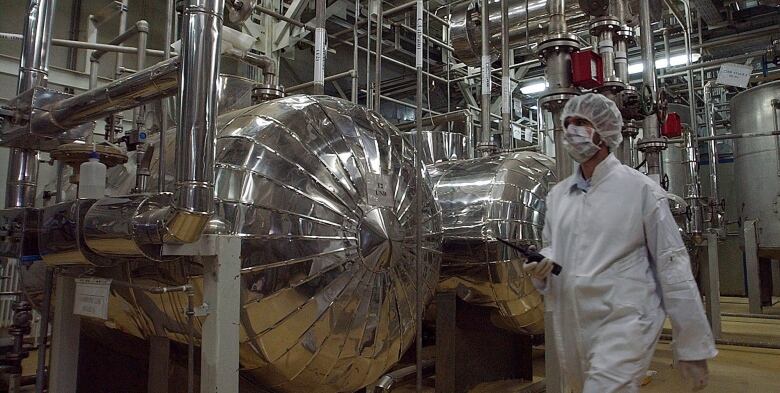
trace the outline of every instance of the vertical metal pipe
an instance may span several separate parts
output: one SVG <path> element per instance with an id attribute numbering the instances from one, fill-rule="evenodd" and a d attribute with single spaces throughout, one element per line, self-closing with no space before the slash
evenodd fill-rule
<path id="1" fill-rule="evenodd" d="M 46 86 L 48 78 L 48 58 L 51 41 L 51 37 L 55 0 L 29 0 L 24 27 L 24 39 L 21 51 L 17 91 L 18 95 L 36 86 Z M 37 153 L 33 151 L 14 148 L 10 153 L 6 192 L 6 207 L 13 207 L 33 206 L 35 203 L 38 169 Z"/>
<path id="2" fill-rule="evenodd" d="M 501 46 L 502 50 L 501 54 L 502 68 L 502 95 L 501 93 L 502 107 L 501 115 L 502 119 L 501 126 L 503 148 L 513 148 L 512 143 L 513 137 L 511 127 L 512 104 L 510 70 L 510 65 L 512 54 L 509 48 L 509 0 L 501 0 Z"/>
<path id="3" fill-rule="evenodd" d="M 689 69 L 687 72 L 687 76 L 689 108 L 690 126 L 694 131 L 698 130 L 696 111 L 697 107 L 696 102 L 696 97 L 694 89 L 694 77 L 693 70 Z M 692 49 L 692 42 L 691 35 L 692 23 L 690 7 L 688 1 L 683 1 L 686 22 L 684 27 L 685 41 L 686 63 L 687 67 L 691 65 Z M 668 53 L 667 55 L 667 66 L 669 66 Z"/>
<path id="4" fill-rule="evenodd" d="M 688 167 L 688 183 L 685 198 L 691 209 L 691 215 L 689 232 L 695 236 L 701 236 L 703 219 L 701 201 L 701 185 L 699 177 L 698 156 L 698 148 L 694 129 L 687 128 L 684 135 L 685 161 Z"/>
<path id="5" fill-rule="evenodd" d="M 355 10 L 353 30 L 353 68 L 354 72 L 352 76 L 352 80 L 351 101 L 356 104 L 358 104 L 358 89 L 359 77 L 358 79 L 359 72 L 358 57 L 359 52 L 358 47 L 358 20 L 360 13 L 360 0 L 355 0 Z"/>
<path id="6" fill-rule="evenodd" d="M 614 80 L 616 76 L 615 67 L 614 35 L 613 31 L 605 28 L 599 35 L 598 51 L 602 58 L 604 79 L 605 81 L 610 80 Z"/>
<path id="7" fill-rule="evenodd" d="M 176 185 L 173 204 L 176 210 L 185 213 L 181 217 L 197 216 L 199 225 L 205 226 L 208 218 L 214 211 L 214 160 L 217 108 L 217 82 L 219 71 L 220 39 L 223 21 L 222 14 L 225 0 L 189 0 L 183 13 L 182 45 L 179 96 L 179 122 L 177 128 L 176 167 Z M 193 231 L 200 235 L 202 227 Z M 187 219 L 178 223 L 184 225 Z"/>
<path id="8" fill-rule="evenodd" d="M 643 84 L 649 88 L 653 98 L 657 96 L 657 83 L 655 63 L 655 54 L 653 44 L 653 35 L 650 18 L 650 9 L 649 0 L 640 0 L 640 24 L 643 67 Z M 662 174 L 660 152 L 653 150 L 645 151 L 645 155 L 648 171 L 648 176 L 659 182 Z M 643 123 L 644 137 L 648 139 L 658 138 L 659 134 L 659 126 L 657 117 L 655 113 L 645 117 Z"/>
<path id="9" fill-rule="evenodd" d="M 710 182 L 711 218 L 711 224 L 717 228 L 716 209 L 713 207 L 720 201 L 717 180 L 718 182 L 718 158 L 716 142 L 713 138 L 708 143 L 709 169 Z M 705 117 L 705 121 L 708 137 L 713 137 L 716 135 L 714 121 L 715 109 L 712 100 L 712 91 L 713 85 L 711 80 L 705 84 L 703 93 L 704 97 Z"/>
<path id="10" fill-rule="evenodd" d="M 479 141 L 477 147 L 483 154 L 491 152 L 494 148 L 492 141 L 491 128 L 490 106 L 491 102 L 491 90 L 492 86 L 491 75 L 492 70 L 490 50 L 489 29 L 490 22 L 489 17 L 488 0 L 482 0 L 480 8 L 481 26 L 481 79 L 482 83 L 481 90 L 481 131 Z"/>
<path id="11" fill-rule="evenodd" d="M 140 193 L 148 192 L 148 179 L 149 175 L 148 168 L 145 168 L 143 163 L 145 154 L 147 154 L 146 141 L 142 140 L 137 147 L 136 156 L 136 185 L 135 192 Z M 139 21 L 137 25 L 138 29 L 137 60 L 137 70 L 140 71 L 145 68 L 146 60 L 146 52 L 148 39 L 148 24 L 144 21 Z M 146 108 L 144 104 L 134 109 L 134 121 L 136 129 L 139 134 L 143 131 L 145 120 Z M 146 26 L 142 28 L 141 24 Z"/>
<path id="12" fill-rule="evenodd" d="M 41 318 L 39 324 L 38 341 L 37 361 L 35 393 L 42 393 L 45 391 L 46 379 L 46 365 L 47 343 L 48 333 L 49 327 L 50 309 L 53 288 L 54 272 L 54 268 L 47 268 L 45 273 L 44 290 L 44 297 L 42 302 L 40 314 Z"/>
<path id="13" fill-rule="evenodd" d="M 121 9 L 119 13 L 119 30 L 118 34 L 121 34 L 126 31 L 127 27 L 128 0 L 122 0 Z M 121 69 L 123 65 L 123 60 L 124 54 L 120 52 L 117 52 L 116 59 L 115 78 L 119 78 L 122 74 Z M 121 42 L 117 45 L 122 46 L 124 45 Z"/>
<path id="14" fill-rule="evenodd" d="M 376 32 L 375 65 L 375 74 L 374 81 L 375 79 L 374 98 L 374 110 L 381 113 L 381 71 L 383 28 L 383 6 L 382 1 L 378 1 Z"/>
<path id="15" fill-rule="evenodd" d="M 415 53 L 416 73 L 416 100 L 415 117 L 416 127 L 415 150 L 415 205 L 416 209 L 415 242 L 415 263 L 416 269 L 415 283 L 416 325 L 416 392 L 421 392 L 423 375 L 422 362 L 422 322 L 423 318 L 422 281 L 422 224 L 422 178 L 424 169 L 422 161 L 422 127 L 423 69 L 423 0 L 416 0 L 416 49 Z"/>
<path id="16" fill-rule="evenodd" d="M 366 35 L 366 44 L 365 48 L 366 52 L 366 106 L 369 110 L 373 108 L 373 100 L 371 100 L 373 88 L 371 80 L 371 55 L 372 51 L 370 50 L 371 42 L 371 26 L 372 22 L 371 20 L 373 11 L 372 8 L 372 4 L 376 1 L 382 1 L 380 0 L 368 0 L 367 5 Z M 355 46 L 359 45 L 356 41 Z"/>
<path id="17" fill-rule="evenodd" d="M 325 64 L 325 58 L 327 54 L 327 46 L 325 24 L 326 18 L 325 14 L 326 0 L 316 0 L 315 3 L 316 20 L 315 34 L 314 67 L 314 94 L 324 94 Z"/>
<path id="18" fill-rule="evenodd" d="M 162 98 L 161 103 L 162 112 L 160 134 L 158 146 L 159 153 L 158 164 L 158 192 L 165 192 L 165 161 L 166 157 L 165 135 L 169 125 L 168 118 L 170 110 L 169 102 L 169 98 Z M 173 21 L 175 12 L 174 7 L 174 0 L 167 0 L 166 11 L 166 19 L 165 34 L 163 50 L 163 56 L 164 60 L 169 59 L 171 54 L 170 45 L 172 38 Z"/>

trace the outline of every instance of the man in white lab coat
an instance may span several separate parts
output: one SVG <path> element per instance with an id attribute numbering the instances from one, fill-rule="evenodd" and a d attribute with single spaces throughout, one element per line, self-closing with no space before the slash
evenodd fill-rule
<path id="1" fill-rule="evenodd" d="M 707 360 L 717 355 L 711 332 L 691 270 L 689 258 L 666 199 L 666 192 L 653 180 L 630 167 L 622 165 L 611 152 L 621 143 L 622 116 L 614 103 L 603 95 L 587 94 L 568 100 L 561 117 L 566 127 L 564 145 L 569 153 L 580 165 L 573 175 L 556 184 L 547 197 L 547 209 L 543 236 L 545 261 L 523 265 L 544 297 L 548 310 L 552 311 L 554 338 L 564 381 L 565 392 L 604 393 L 637 391 L 651 361 L 665 317 L 671 318 L 676 365 L 683 377 L 691 382 L 694 390 L 701 390 L 708 382 Z M 563 267 L 560 275 L 550 275 L 554 261 Z"/>

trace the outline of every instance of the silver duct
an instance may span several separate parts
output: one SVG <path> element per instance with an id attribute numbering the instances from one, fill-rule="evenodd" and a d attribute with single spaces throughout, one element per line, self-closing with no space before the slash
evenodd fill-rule
<path id="1" fill-rule="evenodd" d="M 48 77 L 48 56 L 51 43 L 51 37 L 55 0 L 30 0 L 27 8 L 19 70 L 17 89 L 17 95 L 38 86 L 46 86 Z M 6 192 L 6 207 L 25 207 L 35 205 L 35 200 L 38 170 L 37 153 L 32 150 L 13 148 L 10 155 Z"/>
<path id="2" fill-rule="evenodd" d="M 491 103 L 492 77 L 492 59 L 490 51 L 490 42 L 487 40 L 481 40 L 481 80 L 482 84 L 481 89 L 481 102 L 480 107 L 481 111 L 480 134 L 477 150 L 480 154 L 490 154 L 497 150 L 497 146 L 492 142 L 492 137 L 490 109 Z M 480 14 L 481 20 L 481 26 L 482 38 L 487 36 L 490 23 L 487 8 L 488 0 L 482 0 L 481 6 L 483 10 Z"/>
<path id="3" fill-rule="evenodd" d="M 173 214 L 166 222 L 168 241 L 192 242 L 198 239 L 214 211 L 214 161 L 217 109 L 217 82 L 219 75 L 222 17 L 225 0 L 190 0 L 183 13 L 181 68 L 178 78 L 183 81 L 179 89 L 179 98 L 176 155 L 176 180 L 173 202 Z"/>
<path id="4" fill-rule="evenodd" d="M 699 177 L 698 154 L 698 144 L 695 138 L 695 128 L 688 127 L 685 131 L 684 136 L 685 160 L 688 171 L 688 180 L 685 198 L 691 210 L 688 232 L 697 240 L 701 239 L 703 219 L 701 201 L 701 185 Z"/>
<path id="5" fill-rule="evenodd" d="M 718 187 L 718 156 L 716 143 L 715 139 L 711 139 L 708 142 L 709 169 L 710 183 L 710 223 L 711 227 L 716 228 L 719 226 L 718 219 L 719 210 L 718 205 L 720 199 Z M 712 94 L 713 83 L 710 81 L 705 84 L 703 92 L 704 97 L 705 117 L 705 123 L 708 136 L 712 138 L 716 135 L 715 124 L 714 118 L 716 110 L 713 103 Z"/>

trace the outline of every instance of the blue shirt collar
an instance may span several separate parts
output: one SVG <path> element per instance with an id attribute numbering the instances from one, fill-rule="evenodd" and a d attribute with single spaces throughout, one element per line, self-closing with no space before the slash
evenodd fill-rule
<path id="1" fill-rule="evenodd" d="M 621 165 L 620 161 L 611 152 L 603 161 L 599 163 L 595 169 L 593 174 L 590 179 L 585 179 L 579 166 L 577 168 L 574 175 L 574 182 L 571 187 L 570 191 L 580 190 L 586 192 L 593 186 L 598 184 L 615 168 Z"/>

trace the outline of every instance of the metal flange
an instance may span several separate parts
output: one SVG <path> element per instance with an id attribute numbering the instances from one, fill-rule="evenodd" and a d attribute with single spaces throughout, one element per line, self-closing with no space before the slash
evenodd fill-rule
<path id="1" fill-rule="evenodd" d="M 543 60 L 548 53 L 571 52 L 579 50 L 581 46 L 576 35 L 568 33 L 556 33 L 554 34 L 549 34 L 544 36 L 537 48 L 537 53 Z"/>
<path id="2" fill-rule="evenodd" d="M 638 141 L 636 145 L 638 150 L 644 153 L 648 153 L 659 152 L 667 149 L 668 143 L 667 138 L 661 137 L 663 138 L 645 138 Z"/>
<path id="3" fill-rule="evenodd" d="M 551 91 L 546 95 L 539 98 L 538 102 L 539 106 L 546 110 L 551 111 L 563 107 L 568 100 L 580 94 L 573 88 L 571 89 L 560 89 L 557 91 Z"/>
<path id="4" fill-rule="evenodd" d="M 590 35 L 594 36 L 598 36 L 601 32 L 606 31 L 618 31 L 621 27 L 621 23 L 616 17 L 608 15 L 594 19 L 590 22 Z"/>
<path id="5" fill-rule="evenodd" d="M 280 85 L 258 84 L 253 88 L 252 95 L 252 103 L 257 104 L 279 98 L 282 98 L 286 96 L 284 87 Z"/>

